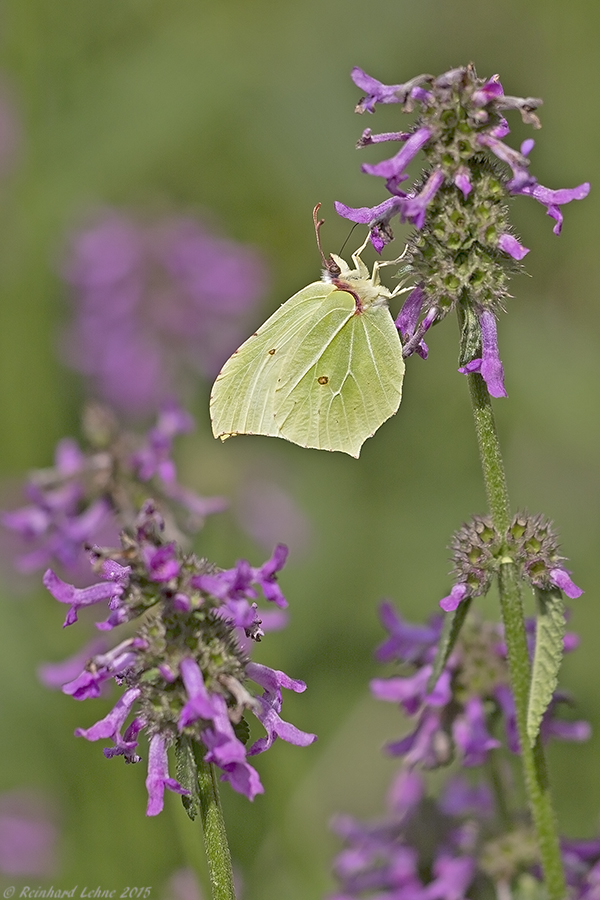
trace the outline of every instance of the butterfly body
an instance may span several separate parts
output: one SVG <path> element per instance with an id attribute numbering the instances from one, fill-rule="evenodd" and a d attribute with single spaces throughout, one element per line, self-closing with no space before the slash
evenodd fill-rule
<path id="1" fill-rule="evenodd" d="M 306 447 L 345 452 L 357 458 L 362 444 L 399 408 L 404 370 L 400 340 L 388 307 L 391 292 L 380 283 L 377 262 L 371 276 L 357 253 L 352 256 L 356 268 L 351 268 L 339 257 L 332 255 L 333 264 L 320 281 L 308 285 L 283 304 L 227 361 L 216 380 L 211 393 L 211 415 L 214 436 L 223 439 L 239 434 L 257 434 L 280 437 Z"/>

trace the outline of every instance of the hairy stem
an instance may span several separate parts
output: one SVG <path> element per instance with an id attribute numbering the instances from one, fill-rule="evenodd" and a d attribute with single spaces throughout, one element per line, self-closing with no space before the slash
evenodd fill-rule
<path id="1" fill-rule="evenodd" d="M 547 887 L 549 900 L 565 900 L 566 890 L 555 817 L 552 805 L 545 759 L 539 736 L 535 746 L 531 747 L 527 734 L 527 712 L 531 673 L 526 637 L 521 585 L 516 568 L 506 552 L 499 568 L 498 582 L 511 682 L 516 711 L 516 716 L 527 794 L 538 841 L 541 861 Z M 488 502 L 493 523 L 499 534 L 505 534 L 510 523 L 510 505 L 503 463 L 489 394 L 483 378 L 478 374 L 467 375 Z"/>
<path id="2" fill-rule="evenodd" d="M 208 763 L 207 764 L 199 753 L 197 759 L 200 808 L 206 856 L 207 857 L 213 900 L 235 900 L 235 894 L 231 858 L 214 767 Z"/>

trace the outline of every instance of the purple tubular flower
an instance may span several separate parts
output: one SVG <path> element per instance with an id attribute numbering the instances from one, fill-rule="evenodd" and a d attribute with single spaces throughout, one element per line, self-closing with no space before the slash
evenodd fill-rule
<path id="1" fill-rule="evenodd" d="M 558 567 L 550 570 L 549 575 L 551 582 L 565 593 L 570 599 L 576 599 L 583 594 L 583 590 L 573 583 L 568 572 L 564 568 Z"/>
<path id="2" fill-rule="evenodd" d="M 461 166 L 457 171 L 454 180 L 455 185 L 461 190 L 464 198 L 467 198 L 472 189 L 472 186 L 469 172 L 466 166 Z"/>
<path id="3" fill-rule="evenodd" d="M 458 606 L 470 593 L 467 585 L 463 583 L 453 585 L 450 594 L 439 601 L 439 605 L 444 612 L 450 612 L 455 610 Z"/>
<path id="4" fill-rule="evenodd" d="M 37 672 L 40 682 L 47 687 L 56 689 L 61 688 L 69 682 L 73 681 L 80 673 L 86 662 L 92 657 L 106 650 L 107 646 L 104 638 L 96 638 L 88 643 L 74 655 L 59 663 L 47 663 L 39 665 Z"/>
<path id="5" fill-rule="evenodd" d="M 444 182 L 444 174 L 439 170 L 433 172 L 429 177 L 420 192 L 415 196 L 408 196 L 402 205 L 401 214 L 402 221 L 409 221 L 413 223 L 417 229 L 423 228 L 428 205 Z"/>
<path id="6" fill-rule="evenodd" d="M 487 730 L 483 703 L 480 697 L 472 697 L 465 705 L 463 713 L 457 716 L 453 724 L 453 736 L 456 744 L 462 752 L 464 765 L 469 767 L 481 765 L 485 762 L 488 751 L 500 747 L 500 742 L 490 736 Z"/>
<path id="7" fill-rule="evenodd" d="M 390 635 L 377 649 L 375 655 L 378 661 L 383 662 L 398 658 L 408 662 L 416 662 L 427 656 L 428 652 L 435 648 L 441 634 L 442 626 L 442 620 L 437 616 L 429 625 L 421 626 L 416 626 L 404 621 L 390 602 L 382 602 L 379 612 L 381 623 Z"/>
<path id="8" fill-rule="evenodd" d="M 477 142 L 491 151 L 499 159 L 509 165 L 513 173 L 513 179 L 508 182 L 507 186 L 511 193 L 523 193 L 525 188 L 534 186 L 536 182 L 535 178 L 529 173 L 528 167 L 529 161 L 523 154 L 509 147 L 497 138 L 489 134 L 482 133 L 477 136 Z"/>
<path id="9" fill-rule="evenodd" d="M 435 309 L 430 311 L 419 326 L 418 322 L 425 298 L 422 286 L 417 284 L 406 299 L 396 320 L 395 324 L 404 343 L 403 355 L 407 356 L 416 351 L 422 359 L 426 359 L 428 354 L 428 348 L 422 337 L 435 321 Z"/>
<path id="10" fill-rule="evenodd" d="M 380 253 L 384 246 L 389 243 L 393 236 L 389 227 L 389 219 L 399 211 L 401 203 L 401 197 L 395 196 L 374 207 L 351 208 L 335 200 L 335 208 L 339 215 L 352 221 L 369 226 L 371 243 L 376 251 Z"/>
<path id="11" fill-rule="evenodd" d="M 182 795 L 189 795 L 189 791 L 184 788 L 175 780 L 168 776 L 168 760 L 165 739 L 162 735 L 157 734 L 150 740 L 148 771 L 146 786 L 149 798 L 146 813 L 147 817 L 159 814 L 162 810 L 164 805 L 164 792 L 165 788 Z"/>
<path id="12" fill-rule="evenodd" d="M 457 857 L 452 857 L 446 854 L 441 854 L 434 862 L 433 871 L 435 878 L 424 890 L 422 896 L 423 900 L 463 900 L 475 873 L 475 860 L 469 856 Z"/>
<path id="13" fill-rule="evenodd" d="M 439 802 L 440 809 L 447 815 L 462 816 L 468 815 L 486 818 L 492 817 L 494 806 L 491 789 L 483 782 L 474 786 L 461 776 L 456 776 L 449 779 L 445 786 Z"/>
<path id="14" fill-rule="evenodd" d="M 249 800 L 253 800 L 256 795 L 265 792 L 255 769 L 246 762 L 246 752 L 244 746 L 235 735 L 229 718 L 225 701 L 218 695 L 213 695 L 213 709 L 212 726 L 202 731 L 202 740 L 208 751 L 205 758 L 207 762 L 213 762 L 223 770 L 221 780 L 229 782 L 234 790 L 245 795 Z"/>
<path id="15" fill-rule="evenodd" d="M 193 586 L 209 593 L 224 603 L 224 614 L 228 613 L 237 627 L 250 629 L 256 622 L 255 609 L 249 601 L 255 600 L 258 595 L 253 585 L 258 585 L 262 588 L 265 599 L 276 604 L 280 609 L 287 608 L 287 603 L 276 581 L 276 574 L 283 566 L 287 557 L 287 548 L 281 544 L 276 546 L 271 558 L 259 568 L 254 568 L 245 560 L 240 560 L 233 569 L 223 571 L 213 575 L 203 575 L 195 576 L 190 580 Z"/>
<path id="16" fill-rule="evenodd" d="M 401 84 L 397 85 L 385 85 L 367 74 L 360 67 L 354 67 L 351 72 L 351 77 L 355 84 L 362 90 L 366 92 L 367 96 L 360 101 L 357 107 L 357 112 L 374 112 L 375 103 L 381 103 L 385 104 L 405 102 L 406 86 Z"/>
<path id="17" fill-rule="evenodd" d="M 503 96 L 503 88 L 499 80 L 499 75 L 494 75 L 483 84 L 479 89 L 475 90 L 472 96 L 472 101 L 474 105 L 483 107 L 489 103 L 493 99 Z"/>
<path id="18" fill-rule="evenodd" d="M 86 588 L 77 588 L 61 580 L 52 570 L 48 569 L 43 577 L 43 584 L 57 601 L 71 605 L 63 627 L 70 625 L 77 621 L 77 614 L 78 610 L 105 600 L 112 602 L 120 598 L 126 585 L 128 577 L 128 570 L 126 576 L 120 576 L 117 580 L 101 582 Z"/>
<path id="19" fill-rule="evenodd" d="M 531 251 L 523 245 L 512 235 L 504 232 L 498 239 L 498 247 L 513 258 L 519 262 L 523 258 Z"/>
<path id="20" fill-rule="evenodd" d="M 400 703 L 408 715 L 414 715 L 424 702 L 433 707 L 445 705 L 451 701 L 450 674 L 443 671 L 432 692 L 427 693 L 427 685 L 432 672 L 432 665 L 426 665 L 421 668 L 411 677 L 395 677 L 384 679 L 373 679 L 370 683 L 371 693 L 378 699 Z"/>
<path id="21" fill-rule="evenodd" d="M 140 695 L 141 692 L 139 688 L 131 688 L 124 693 L 110 712 L 103 718 L 87 729 L 79 728 L 75 729 L 75 736 L 80 736 L 85 738 L 90 741 L 95 741 L 101 739 L 111 738 L 115 740 L 130 712 L 133 705 Z"/>
<path id="22" fill-rule="evenodd" d="M 523 185 L 510 191 L 515 194 L 520 194 L 532 197 L 542 204 L 546 206 L 548 215 L 557 221 L 553 228 L 553 233 L 558 235 L 561 231 L 563 218 L 560 206 L 574 200 L 584 199 L 589 194 L 590 184 L 586 182 L 574 188 L 551 190 L 536 183 Z"/>
<path id="23" fill-rule="evenodd" d="M 202 672 L 196 661 L 191 658 L 184 658 L 180 665 L 180 672 L 188 697 L 188 701 L 182 709 L 178 724 L 179 731 L 199 719 L 212 720 L 215 711 L 209 695 L 204 684 Z"/>
<path id="24" fill-rule="evenodd" d="M 409 137 L 395 156 L 376 164 L 362 164 L 362 171 L 368 174 L 386 178 L 387 182 L 397 186 L 400 181 L 404 180 L 408 177 L 403 170 L 431 138 L 431 132 L 429 128 L 422 126 Z"/>
<path id="25" fill-rule="evenodd" d="M 504 370 L 499 356 L 496 323 L 494 314 L 484 309 L 479 315 L 479 320 L 481 328 L 482 346 L 482 358 L 474 359 L 458 370 L 461 374 L 478 373 L 482 376 L 492 397 L 498 398 L 507 396 L 504 384 Z"/>
<path id="26" fill-rule="evenodd" d="M 85 668 L 74 679 L 63 684 L 62 689 L 63 693 L 70 695 L 79 700 L 99 697 L 102 685 L 109 680 L 120 675 L 136 662 L 136 651 L 141 643 L 140 639 L 128 639 L 110 651 L 93 656 L 92 663 L 89 668 Z"/>
<path id="27" fill-rule="evenodd" d="M 248 663 L 246 669 L 248 676 L 265 689 L 262 697 L 256 698 L 260 707 L 255 710 L 255 714 L 267 732 L 267 736 L 256 741 L 248 752 L 249 757 L 268 750 L 277 736 L 288 742 L 300 746 L 307 746 L 313 743 L 318 737 L 314 734 L 304 732 L 292 725 L 283 721 L 279 715 L 282 704 L 281 686 L 296 692 L 303 692 L 306 688 L 305 682 L 292 679 L 284 673 L 256 663 Z"/>

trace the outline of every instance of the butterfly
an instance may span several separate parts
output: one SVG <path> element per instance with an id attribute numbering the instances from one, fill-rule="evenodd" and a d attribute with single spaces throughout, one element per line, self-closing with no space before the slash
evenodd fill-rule
<path id="1" fill-rule="evenodd" d="M 361 256 L 369 237 L 352 256 L 353 269 L 340 257 L 331 253 L 327 260 L 321 252 L 325 265 L 322 281 L 309 284 L 284 303 L 226 362 L 216 379 L 211 392 L 210 407 L 213 435 L 222 440 L 241 434 L 258 434 L 283 438 L 304 447 L 344 452 L 358 459 L 363 442 L 399 409 L 405 367 L 400 339 L 387 303 L 399 291 L 391 292 L 380 283 L 379 268 L 399 261 L 375 262 L 371 275 Z M 313 214 L 317 235 L 322 222 L 316 222 L 317 206 Z"/>

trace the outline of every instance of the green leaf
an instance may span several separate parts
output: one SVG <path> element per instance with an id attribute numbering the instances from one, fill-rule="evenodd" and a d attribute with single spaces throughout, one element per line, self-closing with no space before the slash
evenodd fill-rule
<path id="1" fill-rule="evenodd" d="M 562 593 L 557 587 L 549 590 L 536 589 L 536 595 L 538 610 L 536 626 L 536 640 L 527 716 L 527 732 L 531 747 L 535 744 L 543 716 L 550 702 L 557 683 L 557 678 L 563 654 L 563 640 L 566 629 Z"/>
<path id="2" fill-rule="evenodd" d="M 182 795 L 182 803 L 190 819 L 194 820 L 200 811 L 199 798 L 198 775 L 192 742 L 188 737 L 182 736 L 176 741 L 176 777 L 180 784 L 190 792 L 189 796 Z"/>
<path id="3" fill-rule="evenodd" d="M 427 693 L 431 692 L 434 688 L 456 643 L 461 629 L 471 605 L 472 598 L 468 597 L 459 603 L 457 609 L 452 612 L 446 614 L 443 628 L 433 665 L 433 669 L 427 685 Z"/>

